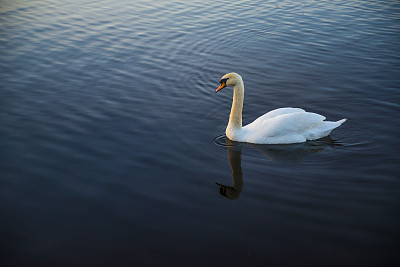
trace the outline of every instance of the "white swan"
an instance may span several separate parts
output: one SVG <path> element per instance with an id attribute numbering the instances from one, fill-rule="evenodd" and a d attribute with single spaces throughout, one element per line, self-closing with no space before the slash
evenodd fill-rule
<path id="1" fill-rule="evenodd" d="M 236 73 L 228 73 L 221 78 L 220 85 L 216 90 L 216 93 L 223 88 L 233 86 L 233 101 L 228 125 L 226 129 L 226 135 L 229 139 L 234 141 L 261 144 L 280 144 L 301 143 L 310 140 L 318 139 L 329 135 L 332 130 L 340 126 L 347 119 L 343 119 L 336 122 L 326 121 L 324 116 L 314 113 L 307 112 L 299 108 L 281 108 L 273 110 L 261 116 L 251 123 L 242 128 L 242 112 L 244 96 L 244 84 L 241 76 Z"/>

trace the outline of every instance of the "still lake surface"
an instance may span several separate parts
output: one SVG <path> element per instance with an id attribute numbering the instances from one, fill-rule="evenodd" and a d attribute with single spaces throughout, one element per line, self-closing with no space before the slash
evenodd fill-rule
<path id="1" fill-rule="evenodd" d="M 0 1 L 0 163 L 1 263 L 6 264 L 53 264 L 224 265 L 395 265 L 399 263 L 400 223 L 400 156 L 399 151 L 400 115 L 400 2 L 349 0 L 327 1 L 107 1 L 70 0 L 66 1 Z M 300 107 L 326 116 L 328 120 L 349 119 L 326 139 L 301 144 L 260 146 L 229 142 L 224 135 L 232 99 L 232 90 L 227 88 L 215 95 L 220 76 L 232 71 L 242 74 L 246 88 L 243 119 L 244 125 L 268 111 L 280 107 Z"/>

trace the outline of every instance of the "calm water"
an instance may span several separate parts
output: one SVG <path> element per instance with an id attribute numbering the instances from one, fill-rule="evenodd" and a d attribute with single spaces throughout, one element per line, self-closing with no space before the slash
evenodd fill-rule
<path id="1" fill-rule="evenodd" d="M 400 4 L 397 0 L 377 1 L 344 0 L 332 1 L 82 1 L 2 1 L 0 5 L 0 141 L 1 152 L 0 221 L 1 263 L 6 264 L 52 264 L 227 265 L 397 265 L 400 261 L 400 156 L 399 152 L 400 108 Z M 271 109 L 292 106 L 323 114 L 330 120 L 349 119 L 330 138 L 296 145 L 261 146 L 232 143 L 223 136 L 230 110 L 232 89 L 214 93 L 221 76 L 233 70 L 243 76 L 246 88 L 243 120 L 246 124 Z"/>

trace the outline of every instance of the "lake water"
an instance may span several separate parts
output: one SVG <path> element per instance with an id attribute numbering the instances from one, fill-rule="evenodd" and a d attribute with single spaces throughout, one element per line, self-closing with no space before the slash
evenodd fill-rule
<path id="1" fill-rule="evenodd" d="M 84 0 L 50 1 L 0 1 L 0 164 L 1 262 L 5 265 L 23 264 L 38 265 L 184 265 L 188 266 L 319 265 L 385 266 L 400 264 L 400 145 L 400 2 L 349 0 L 327 1 L 139 1 Z M 328 120 L 349 119 L 326 139 L 295 145 L 252 145 L 229 142 L 224 135 L 232 99 L 232 90 L 228 88 L 214 94 L 221 76 L 232 70 L 242 75 L 246 89 L 243 119 L 244 125 L 268 111 L 280 107 L 300 107 L 326 116 Z"/>

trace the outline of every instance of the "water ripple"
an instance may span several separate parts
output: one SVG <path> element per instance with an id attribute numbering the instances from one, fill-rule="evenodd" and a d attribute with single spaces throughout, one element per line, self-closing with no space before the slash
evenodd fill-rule
<path id="1" fill-rule="evenodd" d="M 348 265 L 349 261 L 341 260 L 351 250 L 368 251 L 367 255 L 352 255 L 358 263 L 377 263 L 391 253 L 398 223 L 393 216 L 398 207 L 398 150 L 399 121 L 395 115 L 399 110 L 399 1 L 287 1 L 227 1 L 145 1 L 71 0 L 67 1 L 2 1 L 0 9 L 0 136 L 2 141 L 1 188 L 3 221 L 0 231 L 6 235 L 1 241 L 8 246 L 6 255 L 21 255 L 19 263 L 51 262 L 54 258 L 75 259 L 77 254 L 110 259 L 104 251 L 112 251 L 124 263 L 133 261 L 153 265 L 187 265 L 203 251 L 199 264 L 240 264 L 237 251 L 228 244 L 238 244 L 238 234 L 246 264 L 260 265 L 267 256 L 286 266 L 287 254 L 316 255 L 314 265 Z M 284 106 L 296 106 L 325 115 L 329 120 L 348 119 L 329 139 L 284 146 L 259 146 L 229 142 L 223 133 L 228 121 L 232 98 L 231 88 L 215 94 L 220 76 L 235 70 L 244 77 L 246 88 L 243 118 L 245 125 L 269 110 Z M 240 166 L 243 175 L 241 199 L 227 203 L 215 187 L 215 181 L 237 184 L 232 170 L 238 171 Z M 73 248 L 64 258 L 59 248 Z M 308 257 L 297 261 L 309 266 Z M 171 262 L 167 254 L 183 262 Z M 116 252 L 136 251 L 122 256 Z M 217 249 L 223 257 L 215 259 Z M 226 233 L 221 244 L 220 232 Z M 189 245 L 181 252 L 182 243 Z"/>

